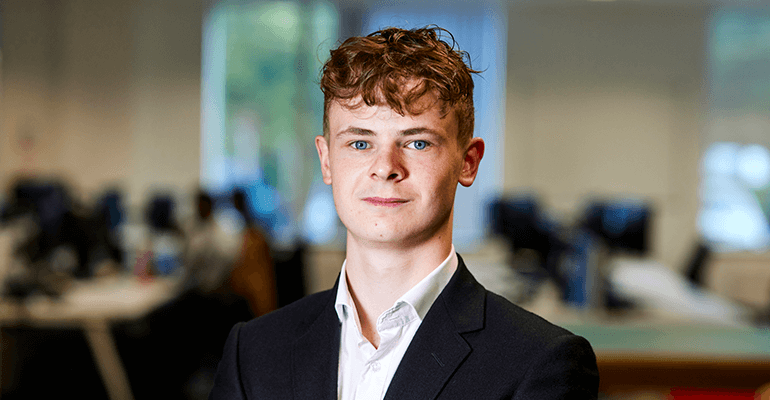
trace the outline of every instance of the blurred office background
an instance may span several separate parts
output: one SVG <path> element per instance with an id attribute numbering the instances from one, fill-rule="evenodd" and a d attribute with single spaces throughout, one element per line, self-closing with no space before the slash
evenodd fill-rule
<path id="1" fill-rule="evenodd" d="M 274 309 L 304 295 L 331 287 L 344 257 L 344 230 L 335 214 L 331 191 L 321 181 L 313 137 L 321 133 L 322 95 L 318 88 L 319 68 L 340 39 L 389 26 L 416 27 L 434 24 L 447 28 L 481 74 L 476 79 L 477 134 L 488 144 L 478 180 L 471 188 L 458 188 L 454 241 L 470 268 L 487 287 L 590 339 L 599 356 L 603 398 L 751 398 L 770 378 L 770 11 L 759 0 L 473 1 L 350 1 L 184 0 L 71 1 L 7 0 L 1 3 L 0 59 L 2 119 L 0 127 L 0 245 L 2 378 L 0 396 L 14 398 L 86 391 L 92 398 L 205 398 L 224 339 L 231 324 Z"/>

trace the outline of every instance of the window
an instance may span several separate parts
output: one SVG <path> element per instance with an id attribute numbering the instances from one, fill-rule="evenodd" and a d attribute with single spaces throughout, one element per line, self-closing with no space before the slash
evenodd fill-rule
<path id="1" fill-rule="evenodd" d="M 770 15 L 752 10 L 724 10 L 715 14 L 711 23 L 708 94 L 704 150 L 701 161 L 701 206 L 698 223 L 702 235 L 720 251 L 764 250 L 770 248 L 770 126 Z"/>
<path id="2" fill-rule="evenodd" d="M 244 188 L 248 195 L 253 212 L 278 245 L 292 243 L 301 230 L 296 221 L 301 219 L 306 204 L 312 204 L 315 218 L 308 223 L 314 230 L 309 230 L 310 240 L 333 236 L 336 225 L 333 208 L 321 200 L 329 193 L 319 186 L 320 174 L 313 139 L 321 130 L 323 96 L 318 89 L 317 80 L 323 57 L 338 40 L 338 11 L 328 2 L 257 1 L 251 2 L 220 1 L 210 9 L 204 20 L 202 102 L 201 185 L 212 192 L 226 193 L 236 186 Z"/>

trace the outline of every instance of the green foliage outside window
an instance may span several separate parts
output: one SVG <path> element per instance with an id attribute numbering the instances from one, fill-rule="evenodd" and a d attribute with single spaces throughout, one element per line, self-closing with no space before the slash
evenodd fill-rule
<path id="1" fill-rule="evenodd" d="M 256 167 L 253 177 L 276 189 L 296 217 L 304 203 L 310 184 L 321 177 L 312 137 L 321 133 L 323 97 L 318 87 L 319 70 L 330 48 L 337 43 L 338 18 L 334 7 L 324 2 L 261 1 L 252 3 L 226 4 L 221 7 L 226 14 L 227 47 L 226 52 L 226 113 L 224 150 L 227 157 L 235 162 Z"/>

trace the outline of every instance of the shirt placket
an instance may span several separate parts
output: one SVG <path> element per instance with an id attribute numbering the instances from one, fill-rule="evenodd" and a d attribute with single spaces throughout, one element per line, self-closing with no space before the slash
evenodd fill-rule
<path id="1" fill-rule="evenodd" d="M 379 374 L 381 371 L 381 366 L 379 360 L 380 355 L 374 348 L 365 338 L 359 345 L 359 350 L 364 361 L 359 383 L 356 387 L 355 400 L 374 399 L 379 398 L 377 388 L 384 383 L 383 378 Z"/>
<path id="2" fill-rule="evenodd" d="M 381 340 L 379 349 L 375 349 L 367 340 L 361 349 L 364 353 L 366 361 L 364 370 L 362 373 L 361 381 L 356 390 L 356 400 L 361 400 L 380 399 L 383 397 L 391 359 L 390 354 L 397 343 L 403 332 L 404 327 L 409 319 L 404 314 L 401 307 L 386 313 L 378 323 L 378 332 Z"/>

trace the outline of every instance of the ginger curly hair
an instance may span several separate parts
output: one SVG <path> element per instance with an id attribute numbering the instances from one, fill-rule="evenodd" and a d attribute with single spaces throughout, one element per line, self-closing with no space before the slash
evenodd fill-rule
<path id="1" fill-rule="evenodd" d="M 458 119 L 458 143 L 466 144 L 473 135 L 474 124 L 473 83 L 471 74 L 480 72 L 471 69 L 469 53 L 454 48 L 456 44 L 451 33 L 436 25 L 422 28 L 408 30 L 392 27 L 374 32 L 364 37 L 352 37 L 346 40 L 336 49 L 330 51 L 331 56 L 323 67 L 320 85 L 324 96 L 323 133 L 329 139 L 328 112 L 332 101 L 346 101 L 361 96 L 361 101 L 368 106 L 386 105 L 401 115 L 409 114 L 417 115 L 426 110 L 420 108 L 417 101 L 427 94 L 435 94 L 441 103 L 441 109 L 444 115 L 454 110 Z M 441 39 L 444 32 L 451 40 L 451 44 Z M 360 103 L 345 106 L 354 108 Z"/>

